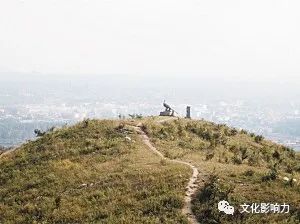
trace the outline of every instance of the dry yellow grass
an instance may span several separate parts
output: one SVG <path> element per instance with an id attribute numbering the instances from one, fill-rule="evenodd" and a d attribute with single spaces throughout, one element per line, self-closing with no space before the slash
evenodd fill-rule
<path id="1" fill-rule="evenodd" d="M 294 178 L 300 182 L 300 155 L 287 148 L 262 139 L 259 137 L 235 130 L 224 125 L 217 125 L 210 122 L 183 119 L 160 122 L 166 118 L 149 117 L 137 120 L 111 121 L 86 120 L 72 127 L 61 129 L 47 134 L 41 138 L 23 145 L 15 151 L 0 158 L 0 223 L 187 223 L 187 218 L 181 214 L 185 189 L 191 171 L 188 167 L 163 160 L 151 152 L 131 126 L 143 123 L 142 129 L 146 132 L 157 149 L 170 159 L 179 159 L 195 165 L 200 171 L 200 179 L 207 181 L 201 184 L 197 195 L 195 195 L 193 211 L 201 223 L 300 223 L 300 189 L 298 183 L 290 184 L 283 181 L 283 177 Z M 228 217 L 216 211 L 218 199 L 226 199 L 236 206 L 245 202 L 253 202 L 290 203 L 292 212 L 288 215 L 236 215 Z M 126 136 L 130 137 L 131 141 L 126 140 Z"/>
<path id="2" fill-rule="evenodd" d="M 87 121 L 70 128 L 63 129 L 50 133 L 39 139 L 24 145 L 16 151 L 2 158 L 0 162 L 0 223 L 120 223 L 187 223 L 187 219 L 181 213 L 186 183 L 191 171 L 187 167 L 169 163 L 164 163 L 143 144 L 137 134 L 122 126 L 116 121 Z M 126 135 L 131 137 L 131 143 L 125 140 Z"/>
<path id="3" fill-rule="evenodd" d="M 146 129 L 157 148 L 170 158 L 180 158 L 181 160 L 188 161 L 197 166 L 204 180 L 208 181 L 195 197 L 194 204 L 194 212 L 198 217 L 200 223 L 294 223 L 300 223 L 300 188 L 298 183 L 300 182 L 299 167 L 300 162 L 299 155 L 287 148 L 265 140 L 257 141 L 255 136 L 229 128 L 223 125 L 219 125 L 204 121 L 194 121 L 182 119 L 159 124 L 152 119 L 145 121 Z M 223 215 L 217 211 L 217 200 L 228 200 L 239 209 L 239 204 L 248 203 L 288 203 L 291 207 L 291 212 L 287 215 L 239 215 L 237 212 L 233 217 Z M 263 181 L 270 173 L 272 169 L 276 169 L 276 179 L 268 181 Z M 283 180 L 283 177 L 294 178 L 299 181 L 292 186 Z M 206 177 L 209 175 L 216 177 L 213 181 Z"/>

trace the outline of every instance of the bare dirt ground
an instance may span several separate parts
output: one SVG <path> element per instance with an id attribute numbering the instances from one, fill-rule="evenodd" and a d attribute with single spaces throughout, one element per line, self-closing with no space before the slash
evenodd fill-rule
<path id="1" fill-rule="evenodd" d="M 1 158 L 11 153 L 17 149 L 15 148 L 11 149 L 10 149 L 6 151 L 1 154 L 0 153 L 0 158 Z"/>
<path id="2" fill-rule="evenodd" d="M 181 164 L 188 166 L 193 170 L 192 175 L 189 180 L 186 190 L 184 202 L 184 206 L 182 210 L 182 212 L 188 219 L 191 224 L 198 224 L 198 222 L 192 211 L 192 198 L 195 194 L 199 186 L 200 181 L 199 180 L 199 172 L 197 168 L 193 165 L 191 163 L 175 159 L 176 160 L 171 160 L 166 157 L 158 150 L 153 146 L 149 138 L 145 132 L 141 129 L 142 124 L 138 124 L 140 125 L 134 127 L 137 132 L 142 136 L 143 141 L 148 147 L 148 148 L 156 154 L 163 159 L 164 159 L 171 162 Z M 173 119 L 175 118 L 168 118 L 163 120 L 157 121 L 160 123 L 168 121 Z"/>

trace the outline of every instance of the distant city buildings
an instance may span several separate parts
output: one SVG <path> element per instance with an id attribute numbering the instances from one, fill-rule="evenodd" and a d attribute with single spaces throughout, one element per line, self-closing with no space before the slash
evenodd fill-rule
<path id="1" fill-rule="evenodd" d="M 20 137 L 15 137 L 13 133 L 18 132 L 17 130 L 12 130 L 12 128 L 18 129 L 18 124 L 21 127 L 31 124 L 31 128 L 45 128 L 54 124 L 54 123 L 59 125 L 75 123 L 86 118 L 117 118 L 119 115 L 126 116 L 130 113 L 134 113 L 146 115 L 157 115 L 161 108 L 161 104 L 147 103 L 146 99 L 143 101 L 129 102 L 125 104 L 115 101 L 103 101 L 72 103 L 66 102 L 58 103 L 54 101 L 53 103 L 21 104 L 13 106 L 0 105 L 0 145 L 7 141 L 11 144 L 15 142 L 23 141 L 27 138 L 33 138 L 33 131 L 25 127 L 18 131 L 31 132 L 29 135 L 25 134 Z M 300 119 L 299 110 L 295 109 L 288 113 L 279 112 L 269 108 L 262 108 L 249 105 L 243 101 L 226 102 L 226 100 L 212 103 L 203 103 L 193 104 L 191 113 L 194 119 L 206 119 L 218 123 L 222 123 L 252 132 L 265 135 L 266 137 L 279 143 L 285 144 L 293 147 L 298 148 L 300 144 L 300 135 L 292 135 L 288 133 L 284 133 L 277 124 L 285 120 Z M 179 104 L 173 103 L 172 105 L 176 111 L 184 117 L 186 113 L 186 105 L 181 103 Z M 10 137 L 4 134 L 8 130 L 12 133 Z M 9 140 L 4 138 L 11 138 Z"/>

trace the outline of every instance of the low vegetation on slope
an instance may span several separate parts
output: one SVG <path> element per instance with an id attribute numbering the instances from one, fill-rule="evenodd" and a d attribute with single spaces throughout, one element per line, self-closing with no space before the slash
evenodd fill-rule
<path id="1" fill-rule="evenodd" d="M 36 140 L 26 143 L 15 151 L 0 158 L 0 223 L 187 223 L 187 219 L 181 214 L 186 183 L 192 171 L 186 166 L 164 161 L 150 151 L 130 125 L 130 121 L 107 121 L 87 120 L 74 126 L 60 129 L 47 133 Z M 278 145 L 254 134 L 205 121 L 196 121 L 181 119 L 158 123 L 156 118 L 147 118 L 136 122 L 144 122 L 142 128 L 150 137 L 154 145 L 167 157 L 189 161 L 198 167 L 201 179 L 205 179 L 193 201 L 193 210 L 200 223 L 300 223 L 300 217 L 300 174 L 300 158 L 294 151 L 284 146 Z M 286 203 L 290 205 L 290 214 L 241 214 L 239 206 L 245 203 Z M 221 200 L 227 200 L 237 209 L 233 216 L 222 214 L 217 209 L 217 203 Z"/>
<path id="2" fill-rule="evenodd" d="M 300 158 L 293 150 L 287 147 L 273 143 L 260 136 L 248 132 L 244 130 L 239 130 L 219 124 L 220 125 L 205 121 L 197 121 L 181 119 L 165 122 L 158 124 L 155 118 L 144 120 L 143 130 L 148 133 L 157 148 L 170 158 L 179 158 L 185 161 L 190 161 L 199 168 L 201 174 L 205 173 L 211 176 L 205 180 L 206 182 L 200 189 L 193 202 L 193 210 L 200 223 L 295 223 L 300 223 L 300 187 L 298 183 L 300 180 Z M 274 203 L 282 204 L 286 203 L 290 205 L 290 214 L 252 214 L 240 213 L 242 204 L 250 204 L 255 203 Z M 226 200 L 236 207 L 236 213 L 232 216 L 223 214 L 218 211 L 217 207 L 219 200 Z"/>
<path id="3" fill-rule="evenodd" d="M 191 172 L 187 167 L 162 161 L 149 150 L 131 128 L 116 121 L 105 121 L 87 120 L 72 127 L 60 129 L 46 134 L 35 141 L 28 142 L 15 151 L 5 156 L 0 159 L 0 223 L 131 223 L 187 223 L 187 219 L 180 214 L 183 206 L 184 189 Z"/>

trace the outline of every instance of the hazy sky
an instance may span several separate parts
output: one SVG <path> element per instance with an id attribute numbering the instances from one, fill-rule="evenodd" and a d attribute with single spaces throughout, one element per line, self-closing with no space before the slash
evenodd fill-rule
<path id="1" fill-rule="evenodd" d="M 300 77 L 300 0 L 186 0 L 41 0 L 0 0 L 0 72 L 3 76 L 6 72 L 21 72 L 25 73 L 36 72 L 51 74 L 109 74 L 160 75 L 175 74 L 214 75 L 226 76 L 233 75 L 259 77 L 271 76 L 283 78 L 289 76 Z"/>

